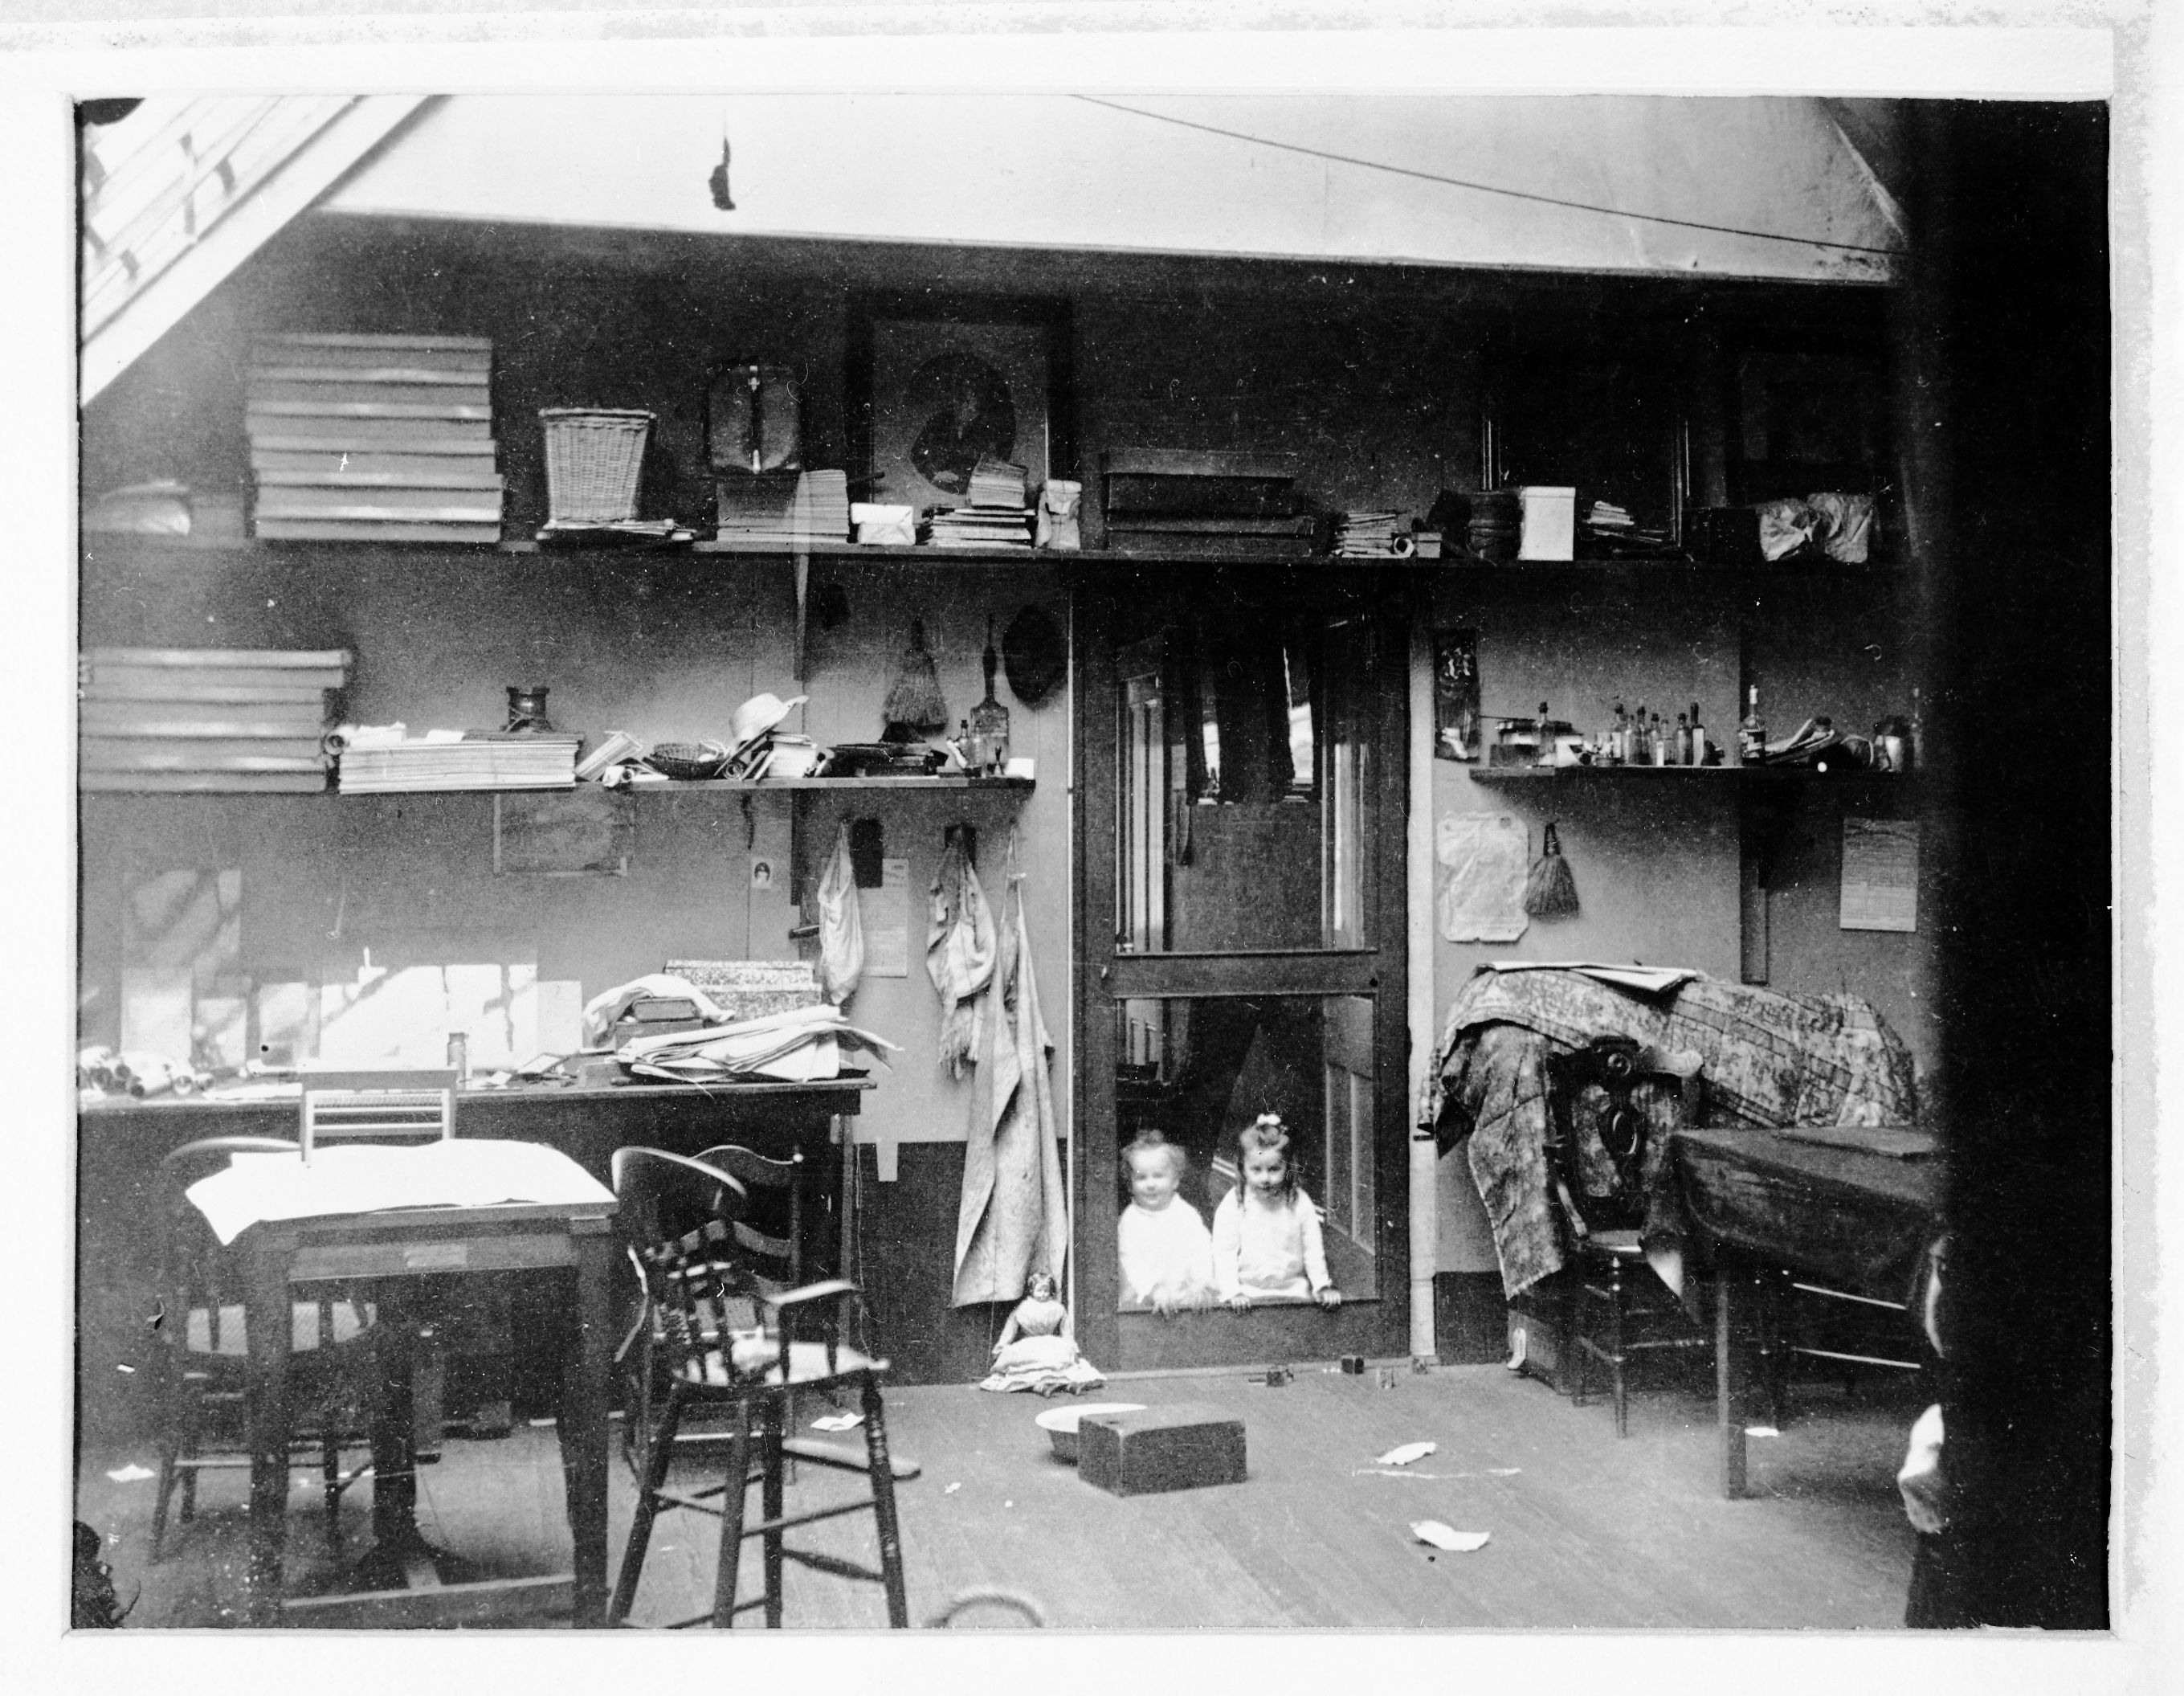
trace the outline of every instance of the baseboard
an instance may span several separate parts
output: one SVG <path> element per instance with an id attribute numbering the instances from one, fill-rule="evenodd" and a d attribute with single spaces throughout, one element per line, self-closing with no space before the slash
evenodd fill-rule
<path id="1" fill-rule="evenodd" d="M 1498 1271 L 1472 1273 L 1439 1273 L 1433 1279 L 1435 1353 L 1440 1364 L 1448 1365 L 1499 1363 L 1507 1358 L 1507 1306 Z"/>

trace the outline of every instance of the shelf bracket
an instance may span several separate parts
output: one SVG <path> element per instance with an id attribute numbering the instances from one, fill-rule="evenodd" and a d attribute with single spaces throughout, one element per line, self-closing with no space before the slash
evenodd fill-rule
<path id="1" fill-rule="evenodd" d="M 793 557 L 794 604 L 794 677 L 799 684 L 805 683 L 808 677 L 807 642 L 809 600 L 810 555 L 799 550 Z"/>

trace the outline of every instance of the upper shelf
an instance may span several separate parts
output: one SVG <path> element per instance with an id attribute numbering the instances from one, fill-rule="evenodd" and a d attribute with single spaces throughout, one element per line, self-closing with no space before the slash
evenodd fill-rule
<path id="1" fill-rule="evenodd" d="M 1676 766 L 1605 765 L 1547 766 L 1472 767 L 1467 773 L 1472 782 L 1493 785 L 1587 779 L 1778 781 L 1799 778 L 1829 783 L 1847 779 L 1891 780 L 1897 774 L 1850 766 L 1830 768 L 1796 766 Z"/>
<path id="2" fill-rule="evenodd" d="M 1706 563 L 1689 558 L 1591 558 L 1562 561 L 1489 562 L 1467 556 L 1404 559 L 1237 554 L 1222 557 L 1098 550 L 983 549 L 923 545 L 905 548 L 827 542 L 800 549 L 734 540 L 621 545 L 602 548 L 541 544 L 532 540 L 506 540 L 493 545 L 401 542 L 299 542 L 91 534 L 83 538 L 83 552 L 93 561 L 137 554 L 301 555 L 315 553 L 345 560 L 362 552 L 482 558 L 506 555 L 583 563 L 653 563 L 692 555 L 788 561 L 800 559 L 993 568 L 1051 566 L 1091 567 L 1233 566 L 1252 569 L 1393 569 L 1427 576 L 1498 582 L 1551 582 L 1571 577 L 1726 580 L 1858 579 L 1887 581 L 1907 575 L 1901 563 L 1848 564 L 1828 561 L 1726 565 Z"/>

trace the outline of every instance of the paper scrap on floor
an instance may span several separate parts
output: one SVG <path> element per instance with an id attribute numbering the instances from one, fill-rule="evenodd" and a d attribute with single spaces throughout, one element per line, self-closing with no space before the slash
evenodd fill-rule
<path id="1" fill-rule="evenodd" d="M 1410 1528 L 1418 1541 L 1449 1552 L 1473 1552 L 1485 1546 L 1491 1535 L 1486 1532 L 1459 1531 L 1436 1520 L 1412 1522 Z"/>
<path id="2" fill-rule="evenodd" d="M 347 1145 L 317 1149 L 308 1164 L 290 1152 L 247 1152 L 232 1155 L 230 1166 L 192 1185 L 185 1194 L 202 1213 L 222 1244 L 230 1244 L 252 1225 L 260 1222 L 415 1208 L 460 1208 L 525 1202 L 548 1204 L 614 1202 L 613 1194 L 566 1155 L 549 1146 L 510 1141 L 449 1139 L 414 1146 Z"/>
<path id="3" fill-rule="evenodd" d="M 1403 1466 L 1435 1453 L 1438 1443 L 1428 1441 L 1412 1442 L 1398 1446 L 1377 1457 L 1375 1464 L 1387 1466 Z"/>

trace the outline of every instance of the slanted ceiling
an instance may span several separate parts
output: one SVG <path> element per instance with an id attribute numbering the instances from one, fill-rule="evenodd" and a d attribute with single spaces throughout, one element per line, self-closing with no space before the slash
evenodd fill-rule
<path id="1" fill-rule="evenodd" d="M 333 215 L 873 243 L 1859 283 L 1889 282 L 1904 239 L 1897 206 L 1824 101 L 1799 98 L 925 95 L 555 96 L 158 98 L 84 135 L 82 395 L 88 400 L 292 217 L 313 207 Z M 727 207 L 716 195 L 725 148 Z"/>
<path id="2" fill-rule="evenodd" d="M 421 103 L 416 96 L 148 98 L 117 122 L 85 126 L 81 158 L 81 243 L 80 324 L 82 399 L 93 397 L 236 268 L 409 117 Z"/>
<path id="3" fill-rule="evenodd" d="M 1894 204 L 1821 100 L 1805 98 L 883 95 L 672 97 L 462 96 L 447 98 L 326 198 L 329 212 L 836 239 L 1872 283 L 1887 282 L 1903 238 Z M 708 181 L 726 142 L 730 210 L 716 205 Z"/>

